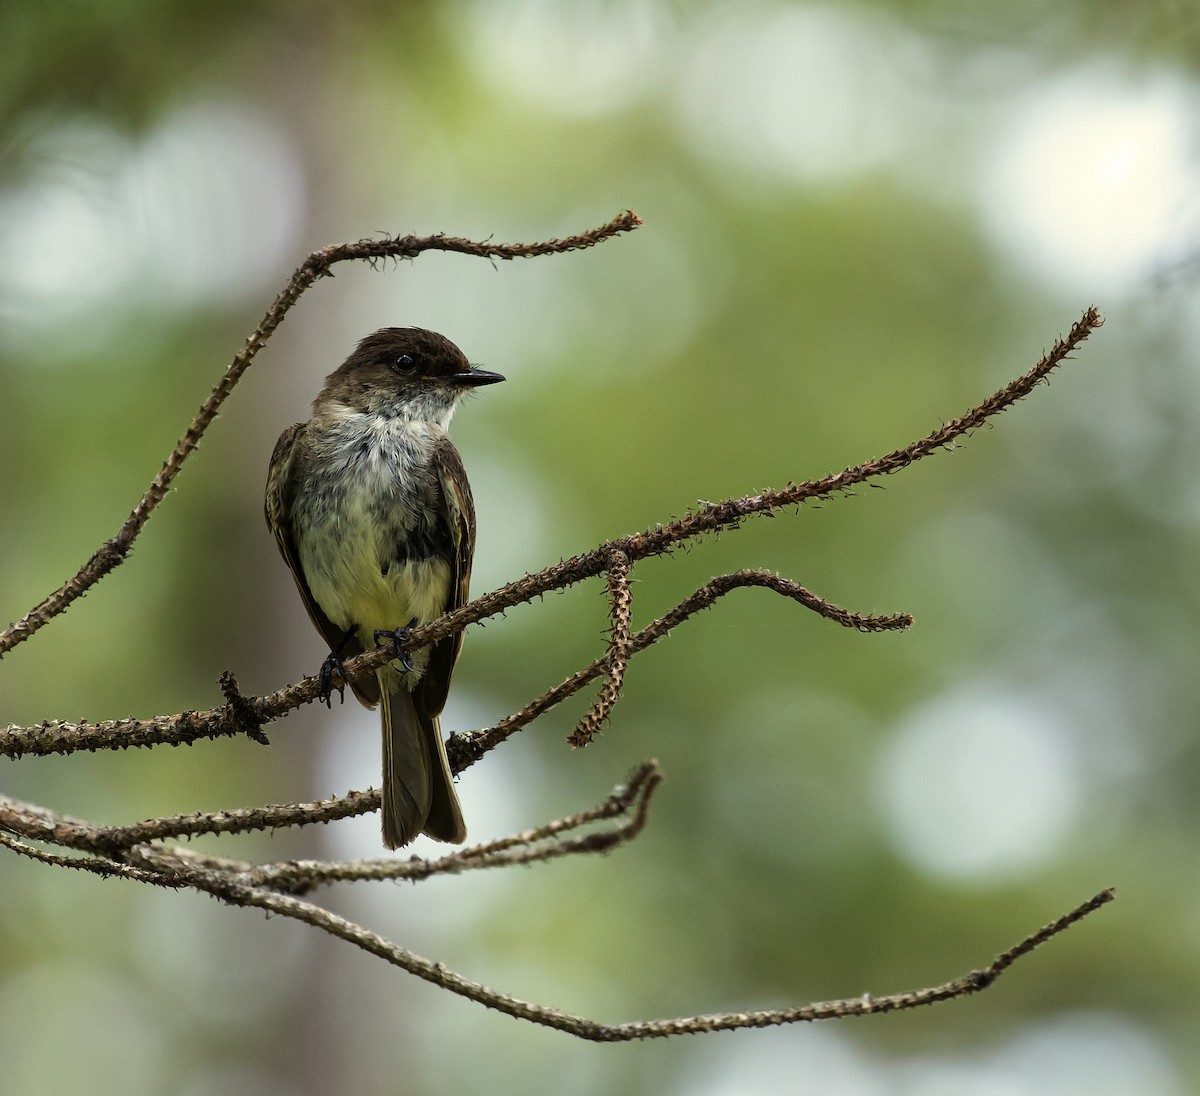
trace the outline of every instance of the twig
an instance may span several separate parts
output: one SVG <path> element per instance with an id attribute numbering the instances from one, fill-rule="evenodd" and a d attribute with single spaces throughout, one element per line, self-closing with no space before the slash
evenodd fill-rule
<path id="1" fill-rule="evenodd" d="M 241 862 L 198 856 L 187 849 L 138 846 L 130 850 L 135 862 L 161 870 L 198 868 L 219 872 L 237 882 L 300 896 L 320 886 L 339 882 L 398 881 L 418 882 L 436 875 L 454 875 L 473 870 L 529 864 L 582 853 L 604 852 L 634 839 L 644 827 L 651 798 L 662 777 L 656 762 L 647 760 L 634 771 L 625 787 L 616 789 L 603 803 L 537 828 L 458 850 L 431 861 L 417 857 L 402 859 L 396 857 L 334 862 L 304 860 L 255 866 Z M 565 839 L 563 835 L 596 823 L 622 818 L 620 825 Z"/>
<path id="2" fill-rule="evenodd" d="M 615 550 L 633 561 L 668 553 L 686 541 L 739 525 L 748 516 L 773 513 L 789 505 L 833 497 L 861 483 L 893 473 L 970 433 L 1034 390 L 1104 319 L 1091 307 L 1063 338 L 1031 370 L 964 414 L 904 448 L 820 479 L 794 484 L 782 490 L 709 504 L 674 522 L 606 544 L 505 585 L 410 633 L 402 648 L 410 653 L 538 596 L 592 578 L 606 570 Z M 0 753 L 8 756 L 149 744 L 160 741 L 184 742 L 206 737 L 245 733 L 234 713 L 227 708 L 123 725 L 134 738 L 128 741 L 111 723 L 98 735 L 76 734 L 76 725 L 54 720 L 32 728 L 11 727 L 0 733 Z M 255 701 L 256 710 L 267 722 L 317 697 L 320 687 L 317 677 L 307 678 Z M 345 662 L 348 677 L 366 676 L 387 661 L 387 651 L 377 648 Z"/>
<path id="3" fill-rule="evenodd" d="M 311 903 L 254 886 L 232 885 L 219 877 L 197 872 L 188 876 L 190 883 L 234 905 L 257 907 L 310 924 L 436 986 L 517 1018 L 596 1042 L 621 1042 L 751 1028 L 761 1028 L 902 1011 L 968 996 L 985 989 L 1018 960 L 1115 898 L 1114 889 L 1104 890 L 1065 915 L 1033 933 L 983 968 L 934 987 L 876 997 L 868 995 L 789 1008 L 688 1016 L 679 1018 L 609 1024 L 526 1001 L 470 980 L 438 963 L 420 956 L 352 922 Z"/>
<path id="4" fill-rule="evenodd" d="M 606 570 L 615 553 L 622 553 L 630 562 L 670 552 L 684 542 L 740 524 L 747 516 L 772 513 L 786 506 L 836 496 L 854 486 L 897 471 L 970 433 L 1034 390 L 1103 320 L 1096 308 L 1089 308 L 1063 339 L 1030 370 L 969 411 L 902 449 L 817 480 L 794 484 L 782 490 L 709 504 L 674 522 L 606 544 L 494 590 L 410 634 L 403 648 L 410 653 L 538 596 L 592 578 Z M 17 756 L 24 754 L 192 741 L 197 738 L 245 733 L 245 719 L 229 705 L 221 709 L 124 724 L 119 731 L 111 724 L 98 734 L 87 734 L 85 728 L 53 720 L 32 728 L 11 727 L 0 733 L 0 755 Z M 252 702 L 256 713 L 265 723 L 318 696 L 318 678 L 310 677 Z M 352 678 L 375 671 L 390 656 L 379 648 L 346 661 L 345 671 Z"/>
<path id="5" fill-rule="evenodd" d="M 183 881 L 168 882 L 157 873 L 97 856 L 69 856 L 48 852 L 30 845 L 7 833 L 0 831 L 0 843 L 20 855 L 51 866 L 80 870 L 107 877 L 119 877 L 149 884 L 181 888 L 189 885 Z"/>
<path id="6" fill-rule="evenodd" d="M 410 259 L 427 250 L 447 251 L 487 258 L 507 260 L 573 251 L 590 247 L 614 236 L 634 229 L 643 222 L 628 210 L 602 227 L 566 238 L 529 244 L 500 244 L 472 241 L 440 234 L 425 237 L 405 236 L 335 245 L 313 253 L 296 270 L 210 394 L 157 475 L 116 536 L 101 546 L 73 577 L 0 634 L 0 657 L 45 625 L 123 561 L 155 508 L 162 501 L 185 459 L 189 456 L 250 364 L 297 301 L 319 278 L 329 275 L 334 264 L 358 260 Z"/>
<path id="7" fill-rule="evenodd" d="M 611 602 L 610 616 L 611 622 L 608 653 L 603 661 L 607 678 L 596 701 L 581 720 L 568 740 L 575 747 L 587 746 L 609 717 L 620 695 L 631 644 L 630 635 L 632 595 L 630 584 L 630 561 L 623 552 L 614 549 L 607 568 L 608 590 Z"/>
<path id="8" fill-rule="evenodd" d="M 0 796 L 0 831 L 84 852 L 114 856 L 139 844 L 173 838 L 271 830 L 323 823 L 370 813 L 380 808 L 380 792 L 373 790 L 368 792 L 351 792 L 344 796 L 321 801 L 162 817 L 127 826 L 98 826 L 5 796 Z"/>
<path id="9" fill-rule="evenodd" d="M 120 860 L 101 855 L 69 857 L 40 850 L 2 831 L 0 842 L 14 852 L 46 863 L 173 888 L 191 887 L 211 894 L 230 904 L 263 909 L 310 924 L 437 986 L 511 1016 L 597 1042 L 617 1042 L 836 1019 L 912 1009 L 973 994 L 991 986 L 1011 965 L 1116 897 L 1109 888 L 1024 939 L 983 968 L 937 986 L 879 997 L 869 995 L 794 1007 L 609 1024 L 523 1000 L 472 981 L 315 904 L 293 896 L 334 877 L 338 865 L 280 865 L 272 869 L 243 869 L 177 849 L 160 849 L 144 843 L 118 853 Z M 359 881 L 374 878 L 420 878 L 441 871 L 458 871 L 546 860 L 573 853 L 601 851 L 631 839 L 644 827 L 649 799 L 660 778 L 655 763 L 647 762 L 634 773 L 627 788 L 618 790 L 602 805 L 541 829 L 456 853 L 427 865 L 420 861 L 413 875 L 376 873 L 367 861 L 340 877 Z M 35 807 L 25 809 L 26 823 L 35 839 L 95 850 L 106 844 L 109 831 Z M 546 844 L 546 840 L 584 824 L 632 809 L 632 819 L 617 829 Z M 15 821 L 11 800 L 0 802 L 0 827 L 11 830 Z M 85 840 L 80 830 L 90 831 L 92 840 Z"/>
<path id="10" fill-rule="evenodd" d="M 52 720 L 25 727 L 11 725 L 0 731 L 0 755 L 11 758 L 160 745 L 189 745 L 197 741 L 248 734 L 250 728 L 229 703 L 219 708 L 140 720 L 131 718 L 93 723 Z M 661 639 L 670 630 L 732 590 L 748 587 L 763 587 L 787 597 L 837 623 L 866 632 L 903 629 L 911 625 L 912 617 L 906 614 L 875 616 L 856 613 L 835 605 L 794 582 L 764 570 L 744 571 L 716 577 L 670 612 L 630 639 L 629 655 L 635 654 Z M 318 678 L 310 676 L 261 698 L 239 697 L 239 703 L 249 705 L 256 720 L 268 721 L 317 698 Z M 472 762 L 495 745 L 599 676 L 605 670 L 607 655 L 579 673 L 583 675 L 567 693 L 552 691 L 532 703 L 539 708 L 527 717 L 528 708 L 497 725 L 508 730 L 480 752 L 473 751 Z M 371 653 L 346 662 L 347 667 L 360 667 Z"/>
<path id="11" fill-rule="evenodd" d="M 713 578 L 667 613 L 632 636 L 627 649 L 630 657 L 659 641 L 685 620 L 711 606 L 720 598 L 738 589 L 758 587 L 768 589 L 793 600 L 843 626 L 867 632 L 906 629 L 913 623 L 909 614 L 878 616 L 859 614 L 835 605 L 794 582 L 765 570 L 745 570 Z M 605 672 L 608 659 L 608 655 L 598 659 L 490 728 L 469 734 L 454 734 L 447 745 L 452 769 L 456 773 L 463 771 L 508 738 L 576 693 Z"/>
<path id="12" fill-rule="evenodd" d="M 1065 338 L 1058 340 L 1031 370 L 987 398 L 984 402 L 901 449 L 818 479 L 794 484 L 783 489 L 704 505 L 678 520 L 638 534 L 612 540 L 582 554 L 509 583 L 424 626 L 413 630 L 402 647 L 410 653 L 541 595 L 593 578 L 606 571 L 615 550 L 621 552 L 632 562 L 668 553 L 685 543 L 706 535 L 738 527 L 747 517 L 772 514 L 788 506 L 836 497 L 863 483 L 892 474 L 957 441 L 1019 401 L 1050 375 L 1104 321 L 1097 309 L 1089 308 Z M 316 697 L 317 679 L 305 679 L 286 700 L 280 692 L 262 700 L 266 706 L 282 705 L 281 712 Z M 390 657 L 385 649 L 374 649 L 344 663 L 347 675 L 354 677 L 377 669 Z"/>

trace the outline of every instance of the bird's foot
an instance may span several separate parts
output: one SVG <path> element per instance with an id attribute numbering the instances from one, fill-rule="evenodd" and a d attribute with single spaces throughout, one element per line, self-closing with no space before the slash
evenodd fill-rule
<path id="1" fill-rule="evenodd" d="M 345 631 L 336 647 L 330 653 L 319 670 L 318 679 L 319 688 L 318 699 L 331 709 L 331 697 L 334 690 L 333 677 L 335 672 L 340 676 L 340 682 L 337 687 L 340 701 L 344 704 L 344 691 L 347 678 L 341 654 L 356 630 L 352 627 Z"/>
<path id="2" fill-rule="evenodd" d="M 346 678 L 345 670 L 342 659 L 336 651 L 332 651 L 320 667 L 318 678 L 319 688 L 318 699 L 326 704 L 327 708 L 332 708 L 331 697 L 334 690 L 333 679 L 334 672 L 339 675 L 340 681 L 336 688 L 339 694 L 340 701 L 344 704 L 344 694 Z"/>
<path id="3" fill-rule="evenodd" d="M 376 644 L 380 646 L 390 646 L 393 658 L 398 661 L 405 672 L 410 672 L 415 668 L 411 655 L 401 649 L 417 622 L 415 617 L 406 626 L 394 629 L 379 629 L 374 631 L 374 639 Z"/>

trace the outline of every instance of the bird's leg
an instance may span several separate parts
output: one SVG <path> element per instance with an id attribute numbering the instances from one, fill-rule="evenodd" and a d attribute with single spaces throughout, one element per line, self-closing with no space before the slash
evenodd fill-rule
<path id="1" fill-rule="evenodd" d="M 353 626 L 346 630 L 335 648 L 333 648 L 319 670 L 319 690 L 318 697 L 331 709 L 331 698 L 333 690 L 332 678 L 335 671 L 340 675 L 341 682 L 337 687 L 340 700 L 343 704 L 346 676 L 341 654 L 356 630 Z"/>
<path id="2" fill-rule="evenodd" d="M 417 623 L 415 616 L 406 626 L 394 629 L 380 629 L 374 631 L 374 641 L 378 645 L 390 644 L 393 654 L 393 658 L 398 661 L 405 672 L 411 672 L 414 667 L 412 657 L 406 652 L 402 651 L 401 647 Z"/>

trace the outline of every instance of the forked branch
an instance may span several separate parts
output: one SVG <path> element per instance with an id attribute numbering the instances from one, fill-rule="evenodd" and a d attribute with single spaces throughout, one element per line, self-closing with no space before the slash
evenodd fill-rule
<path id="1" fill-rule="evenodd" d="M 125 559 L 149 517 L 166 494 L 186 458 L 191 454 L 248 367 L 297 301 L 319 278 L 329 275 L 337 263 L 360 260 L 374 264 L 389 259 L 411 259 L 428 250 L 446 251 L 496 260 L 534 257 L 585 249 L 635 228 L 643 222 L 628 209 L 604 226 L 580 234 L 544 242 L 505 244 L 472 241 L 442 234 L 420 237 L 409 235 L 335 245 L 312 253 L 298 268 L 239 351 L 118 533 L 100 547 L 77 573 L 15 623 L 0 632 L 0 657 L 62 612 Z"/>
<path id="2" fill-rule="evenodd" d="M 435 860 L 388 858 L 335 862 L 308 860 L 263 865 L 198 854 L 163 842 L 204 835 L 233 834 L 325 823 L 379 809 L 379 791 L 353 792 L 326 800 L 187 814 L 107 827 L 0 795 L 0 843 L 14 853 L 46 864 L 165 887 L 198 889 L 230 904 L 255 907 L 311 924 L 444 989 L 515 1017 L 595 1041 L 610 1042 L 795 1023 L 904 1010 L 964 996 L 986 988 L 1013 963 L 1113 898 L 1108 889 L 1030 936 L 983 968 L 938 986 L 881 997 L 860 997 L 775 1010 L 702 1015 L 610 1025 L 515 998 L 448 970 L 302 897 L 325 885 L 406 879 L 414 882 L 438 875 L 544 862 L 621 847 L 642 832 L 661 775 L 655 762 L 646 762 L 602 803 L 540 827 L 449 853 Z M 585 746 L 604 725 L 617 704 L 630 660 L 733 590 L 761 587 L 843 626 L 871 632 L 908 628 L 912 619 L 904 614 L 877 616 L 851 612 L 769 571 L 740 571 L 714 578 L 642 629 L 634 630 L 631 576 L 635 563 L 737 525 L 749 517 L 839 495 L 893 473 L 955 443 L 1032 391 L 1103 321 L 1091 308 L 1034 368 L 969 411 L 902 449 L 830 475 L 764 493 L 702 505 L 675 521 L 615 540 L 505 585 L 410 633 L 402 648 L 411 653 L 549 592 L 605 575 L 610 605 L 609 639 L 604 654 L 489 729 L 453 736 L 447 750 L 456 774 L 599 678 L 599 693 L 570 740 Z M 641 224 L 629 211 L 593 232 L 542 243 L 501 245 L 437 235 L 342 244 L 313 254 L 299 267 L 223 375 L 119 533 L 99 548 L 75 576 L 0 635 L 0 656 L 41 628 L 121 562 L 242 374 L 303 293 L 341 261 L 412 258 L 426 250 L 452 251 L 496 260 L 584 249 Z M 205 711 L 99 723 L 52 721 L 0 731 L 0 755 L 11 757 L 192 742 L 241 734 L 266 745 L 265 726 L 318 695 L 318 679 L 309 677 L 262 697 L 243 695 L 231 671 L 219 680 L 225 703 Z M 345 674 L 351 679 L 374 672 L 393 652 L 378 649 L 346 661 Z"/>
<path id="3" fill-rule="evenodd" d="M 244 735 L 263 742 L 262 725 L 316 699 L 319 679 L 312 676 L 263 697 L 242 697 L 232 674 L 226 671 L 220 682 L 228 703 L 218 708 L 148 718 L 75 723 L 52 719 L 24 727 L 12 725 L 0 731 L 0 755 L 12 758 L 162 745 L 186 745 L 201 740 Z M 865 632 L 901 630 L 913 624 L 909 614 L 874 615 L 857 613 L 836 605 L 794 582 L 766 570 L 746 570 L 716 577 L 683 600 L 678 606 L 631 637 L 627 653 L 631 657 L 665 637 L 672 629 L 734 590 L 756 587 L 771 590 L 840 625 Z M 511 735 L 561 703 L 607 671 L 607 654 L 490 729 L 450 739 L 451 769 L 457 774 Z M 306 821 L 329 821 L 344 814 L 325 816 L 325 804 L 310 805 L 316 813 Z M 367 655 L 346 662 L 347 668 L 362 666 Z M 378 809 L 378 800 L 365 809 Z M 283 825 L 295 824 L 294 816 Z"/>
<path id="4" fill-rule="evenodd" d="M 416 882 L 433 875 L 546 861 L 573 854 L 606 851 L 634 839 L 645 825 L 650 799 L 661 778 L 656 763 L 647 761 L 633 773 L 628 784 L 591 809 L 528 832 L 457 851 L 435 861 L 384 859 L 336 863 L 305 861 L 260 866 L 203 856 L 147 842 L 107 854 L 67 855 L 45 851 L 12 834 L 30 828 L 25 836 L 48 841 L 52 832 L 75 831 L 72 847 L 96 849 L 105 844 L 103 828 L 32 807 L 36 819 L 20 819 L 11 801 L 0 799 L 0 843 L 20 855 L 48 864 L 175 889 L 190 888 L 209 893 L 229 904 L 262 909 L 312 925 L 438 987 L 506 1014 L 595 1042 L 619 1042 L 838 1019 L 907 1010 L 967 996 L 987 988 L 1014 963 L 1109 902 L 1116 896 L 1110 887 L 1030 935 L 980 969 L 932 987 L 881 996 L 861 996 L 792 1007 L 609 1024 L 517 998 L 462 976 L 300 896 L 316 887 L 333 883 L 407 879 Z M 619 824 L 574 835 L 579 830 L 612 819 Z M 79 829 L 91 830 L 94 840 L 79 840 Z"/>

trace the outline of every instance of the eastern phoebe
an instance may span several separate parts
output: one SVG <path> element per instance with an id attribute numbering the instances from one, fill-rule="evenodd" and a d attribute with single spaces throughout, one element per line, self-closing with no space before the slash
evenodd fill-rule
<path id="1" fill-rule="evenodd" d="M 332 650 L 322 672 L 326 700 L 330 673 L 341 661 L 387 639 L 398 647 L 407 629 L 427 623 L 467 602 L 475 535 L 473 500 L 464 467 L 446 432 L 457 404 L 471 389 L 504 380 L 504 376 L 473 367 L 460 350 L 443 336 L 420 328 L 385 328 L 366 337 L 326 382 L 313 404 L 313 417 L 282 432 L 271 458 L 266 488 L 265 515 L 313 622 Z M 382 701 L 383 759 L 382 831 L 385 845 L 395 850 L 423 833 L 441 841 L 462 842 L 467 834 L 453 785 L 439 722 L 463 636 L 458 633 L 412 655 L 390 660 L 370 679 L 351 683 L 358 700 L 372 709 Z"/>

